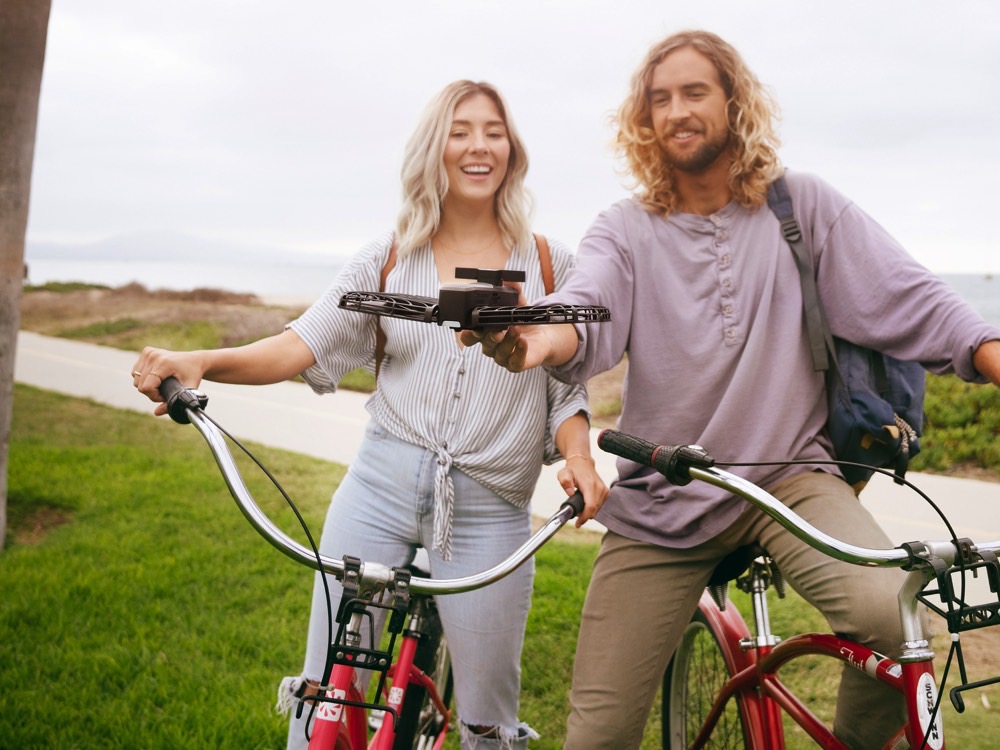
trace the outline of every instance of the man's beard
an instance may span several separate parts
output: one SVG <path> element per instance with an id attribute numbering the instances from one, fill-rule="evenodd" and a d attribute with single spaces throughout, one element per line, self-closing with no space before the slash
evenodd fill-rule
<path id="1" fill-rule="evenodd" d="M 726 129 L 717 139 L 705 141 L 694 153 L 680 157 L 671 152 L 668 147 L 663 147 L 666 163 L 676 170 L 686 173 L 695 175 L 704 173 L 726 150 L 730 143 L 730 133 Z"/>

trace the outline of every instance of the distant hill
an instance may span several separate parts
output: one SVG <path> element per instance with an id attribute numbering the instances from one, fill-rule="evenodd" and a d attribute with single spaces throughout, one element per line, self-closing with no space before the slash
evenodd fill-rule
<path id="1" fill-rule="evenodd" d="M 207 239 L 167 230 L 123 233 L 92 243 L 58 243 L 25 241 L 25 260 L 29 263 L 34 260 L 50 260 L 69 261 L 82 260 L 105 261 L 180 261 L 267 263 L 275 262 L 313 264 L 325 260 L 321 254 L 292 251 L 283 248 Z"/>

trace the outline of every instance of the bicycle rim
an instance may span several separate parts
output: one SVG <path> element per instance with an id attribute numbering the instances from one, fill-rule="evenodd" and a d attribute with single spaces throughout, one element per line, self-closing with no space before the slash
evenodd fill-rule
<path id="1" fill-rule="evenodd" d="M 686 629 L 664 676 L 662 710 L 663 749 L 668 750 L 685 750 L 694 741 L 729 675 L 718 638 L 700 610 L 695 613 Z M 724 750 L 747 747 L 741 703 L 737 700 L 729 699 L 705 747 L 714 750 Z"/>

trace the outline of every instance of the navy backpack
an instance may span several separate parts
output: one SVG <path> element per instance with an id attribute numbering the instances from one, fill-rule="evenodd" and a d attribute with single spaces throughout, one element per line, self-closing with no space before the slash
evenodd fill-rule
<path id="1" fill-rule="evenodd" d="M 896 482 L 901 484 L 910 458 L 918 453 L 924 418 L 925 370 L 919 363 L 901 361 L 887 355 L 832 336 L 818 294 L 812 256 L 804 242 L 802 233 L 793 213 L 791 198 L 782 175 L 769 187 L 768 204 L 781 223 L 782 232 L 794 254 L 801 281 L 805 320 L 815 370 L 826 372 L 829 412 L 827 427 L 833 446 L 834 459 L 864 466 L 840 465 L 844 478 L 859 494 L 874 472 L 870 467 L 892 469 Z"/>

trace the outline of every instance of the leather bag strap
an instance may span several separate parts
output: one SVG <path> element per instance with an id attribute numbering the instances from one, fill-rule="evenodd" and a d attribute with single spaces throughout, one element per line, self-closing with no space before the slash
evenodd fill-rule
<path id="1" fill-rule="evenodd" d="M 377 379 L 381 368 L 381 364 L 385 353 L 386 335 L 382 326 L 380 317 L 376 317 L 375 346 L 375 378 Z M 396 264 L 398 253 L 398 245 L 395 235 L 386 262 L 381 270 L 379 292 L 384 293 L 388 274 Z"/>

